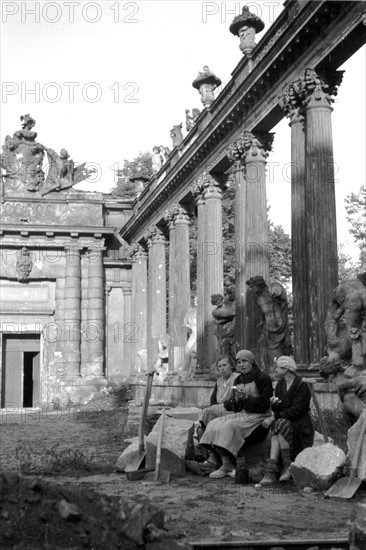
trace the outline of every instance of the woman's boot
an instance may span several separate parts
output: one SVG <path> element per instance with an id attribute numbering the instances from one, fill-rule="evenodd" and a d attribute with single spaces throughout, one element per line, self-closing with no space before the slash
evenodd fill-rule
<path id="1" fill-rule="evenodd" d="M 276 483 L 277 479 L 276 480 L 276 475 L 278 472 L 278 464 L 277 460 L 273 459 L 268 459 L 266 464 L 266 468 L 264 477 L 263 478 L 260 482 L 261 485 L 270 484 Z"/>
<path id="2" fill-rule="evenodd" d="M 291 474 L 289 470 L 289 467 L 292 461 L 291 460 L 291 452 L 289 448 L 285 448 L 287 449 L 281 449 L 281 456 L 283 469 L 282 474 L 279 479 L 280 482 L 286 482 L 292 480 L 292 478 Z"/>

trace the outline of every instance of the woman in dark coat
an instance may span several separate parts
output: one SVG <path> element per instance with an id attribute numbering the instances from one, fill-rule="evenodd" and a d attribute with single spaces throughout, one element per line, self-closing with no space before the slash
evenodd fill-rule
<path id="1" fill-rule="evenodd" d="M 275 391 L 275 396 L 271 398 L 271 406 L 274 413 L 274 422 L 272 426 L 272 432 L 270 458 L 267 463 L 266 472 L 260 484 L 267 484 L 276 482 L 276 477 L 279 467 L 278 461 L 281 457 L 283 471 L 279 481 L 288 481 L 292 478 L 288 468 L 295 458 L 304 448 L 312 446 L 313 442 L 314 432 L 309 412 L 311 395 L 308 385 L 296 374 L 297 367 L 295 362 L 291 357 L 283 356 L 276 359 L 275 375 L 278 381 Z"/>

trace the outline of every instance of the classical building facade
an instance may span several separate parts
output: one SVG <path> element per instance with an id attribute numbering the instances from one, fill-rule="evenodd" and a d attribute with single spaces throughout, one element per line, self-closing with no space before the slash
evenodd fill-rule
<path id="1" fill-rule="evenodd" d="M 73 185 L 87 176 L 84 166 L 78 172 L 64 149 L 58 154 L 37 144 L 33 118 L 24 116 L 22 129 L 7 137 L 2 156 L 5 175 L 1 190 L 0 248 L 1 252 L 1 406 L 34 406 L 38 403 L 82 401 L 109 382 L 133 377 L 155 363 L 162 341 L 168 332 L 169 373 L 160 384 L 181 387 L 207 384 L 209 370 L 218 353 L 210 295 L 223 293 L 222 198 L 229 184 L 235 188 L 236 312 L 235 346 L 249 348 L 258 353 L 258 309 L 246 281 L 257 275 L 269 280 L 266 199 L 266 160 L 277 137 L 270 131 L 285 115 L 290 121 L 292 167 L 292 225 L 294 348 L 295 360 L 305 367 L 319 363 L 325 348 L 324 321 L 331 291 L 337 284 L 337 246 L 331 117 L 333 99 L 345 75 L 337 69 L 365 43 L 365 12 L 363 2 L 287 0 L 279 16 L 257 45 L 254 35 L 264 27 L 262 21 L 245 8 L 227 30 L 238 36 L 243 57 L 232 73 L 232 78 L 215 100 L 214 91 L 221 81 L 206 65 L 193 82 L 201 97 L 203 110 L 189 118 L 188 133 L 184 139 L 179 124 L 172 129 L 173 151 L 156 161 L 153 175 L 133 204 L 107 195 L 75 191 Z M 189 226 L 191 216 L 197 217 L 197 282 L 196 313 L 192 304 L 189 275 Z M 51 167 L 45 179 L 42 169 L 42 159 L 47 154 Z M 197 340 L 196 351 L 192 345 L 193 335 Z"/>

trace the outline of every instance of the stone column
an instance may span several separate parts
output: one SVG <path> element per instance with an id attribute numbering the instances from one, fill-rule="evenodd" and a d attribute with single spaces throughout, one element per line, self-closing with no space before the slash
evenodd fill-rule
<path id="1" fill-rule="evenodd" d="M 66 368 L 66 377 L 71 379 L 80 376 L 81 356 L 80 350 L 81 336 L 81 262 L 80 251 L 78 245 L 71 245 L 65 247 L 65 254 L 66 258 L 65 273 L 64 310 L 64 328 L 65 338 L 63 342 L 64 353 L 63 358 Z"/>
<path id="2" fill-rule="evenodd" d="M 169 270 L 168 293 L 168 331 L 170 340 L 169 345 L 169 373 L 171 374 L 175 371 L 174 353 L 174 349 L 178 340 L 177 325 L 174 320 L 176 315 L 176 302 L 177 278 L 175 258 L 176 252 L 176 234 L 175 221 L 172 208 L 165 212 L 164 217 L 168 225 L 169 233 Z"/>
<path id="3" fill-rule="evenodd" d="M 148 369 L 155 363 L 158 352 L 158 342 L 160 336 L 166 334 L 166 310 L 167 306 L 166 299 L 166 271 L 165 250 L 166 240 L 164 235 L 161 230 L 155 224 L 149 227 L 146 237 L 148 244 L 148 304 L 147 327 L 147 361 Z"/>
<path id="4" fill-rule="evenodd" d="M 306 135 L 305 140 L 306 144 L 307 230 L 308 262 L 309 276 L 308 280 L 309 290 L 310 322 L 309 326 L 311 358 L 312 362 L 318 363 L 324 354 L 326 339 L 324 328 L 324 323 L 332 289 L 338 285 L 338 269 L 335 196 L 334 179 L 334 166 L 331 119 L 332 106 L 332 95 L 336 94 L 343 75 L 343 71 L 332 71 L 319 75 L 312 69 L 306 69 L 302 79 L 302 83 L 305 94 Z"/>
<path id="5" fill-rule="evenodd" d="M 204 207 L 205 211 L 204 218 L 205 222 L 204 227 L 204 235 L 201 249 L 197 252 L 202 257 L 204 282 L 203 341 L 203 369 L 207 371 L 217 358 L 218 352 L 218 348 L 216 334 L 216 329 L 212 314 L 214 307 L 211 303 L 211 294 L 223 294 L 223 255 L 222 232 L 222 190 L 219 183 L 211 176 L 207 173 L 204 173 L 201 183 L 204 191 Z"/>
<path id="6" fill-rule="evenodd" d="M 291 136 L 291 234 L 292 256 L 292 281 L 293 303 L 293 337 L 294 357 L 297 364 L 309 367 L 310 359 L 310 314 L 308 289 L 308 259 L 307 228 L 308 218 L 306 190 L 305 135 L 303 105 L 301 89 L 297 81 L 289 84 L 281 99 L 280 104 L 285 114 L 290 118 Z"/>
<path id="7" fill-rule="evenodd" d="M 65 329 L 64 324 L 65 295 L 65 277 L 57 277 L 56 282 L 55 298 L 56 302 L 55 319 L 55 326 L 54 337 L 56 341 L 56 350 L 59 356 L 62 354 L 64 343 L 65 338 L 63 337 Z M 52 341 L 52 337 L 49 339 Z"/>
<path id="8" fill-rule="evenodd" d="M 189 239 L 189 217 L 187 211 L 179 204 L 175 204 L 166 214 L 166 218 L 169 222 L 170 236 L 174 241 L 173 245 L 170 249 L 169 266 L 169 289 L 171 288 L 171 277 L 173 293 L 169 290 L 169 326 L 170 344 L 169 369 L 176 371 L 182 364 L 184 357 L 185 349 L 187 342 L 187 330 L 184 326 L 185 317 L 190 307 L 190 262 Z M 171 314 L 170 301 L 171 295 L 174 299 L 172 313 Z M 173 370 L 171 363 L 171 355 L 173 366 Z"/>
<path id="9" fill-rule="evenodd" d="M 132 321 L 132 290 L 130 285 L 126 286 L 122 286 L 124 309 L 124 319 L 123 342 L 124 353 L 123 354 L 123 359 L 130 377 L 134 372 L 134 364 L 135 346 L 137 342 L 137 328 Z"/>
<path id="10" fill-rule="evenodd" d="M 204 344 L 204 329 L 205 279 L 203 257 L 202 253 L 205 236 L 205 209 L 204 188 L 202 184 L 202 180 L 198 179 L 191 188 L 192 195 L 194 196 L 197 209 L 197 271 L 196 275 L 197 299 L 197 367 L 196 374 L 203 374 L 204 372 L 205 351 Z"/>
<path id="11" fill-rule="evenodd" d="M 88 369 L 86 376 L 93 378 L 104 378 L 104 340 L 105 324 L 104 283 L 103 252 L 103 248 L 99 246 L 88 249 L 88 260 L 89 264 L 88 273 L 88 319 L 86 327 L 84 327 L 83 335 L 88 344 Z"/>
<path id="12" fill-rule="evenodd" d="M 269 283 L 269 250 L 266 193 L 265 167 L 267 158 L 273 141 L 273 134 L 263 133 L 253 133 L 244 131 L 240 137 L 232 143 L 228 149 L 228 158 L 234 163 L 235 189 L 235 219 L 236 265 L 235 282 L 236 296 L 236 349 L 251 349 L 259 358 L 258 342 L 260 331 L 258 324 L 261 318 L 261 314 L 254 297 L 246 282 L 251 276 L 260 275 Z"/>
<path id="13" fill-rule="evenodd" d="M 132 257 L 132 280 L 131 284 L 132 294 L 132 323 L 135 328 L 134 347 L 132 362 L 134 369 L 137 363 L 137 352 L 147 349 L 147 297 L 148 293 L 147 286 L 147 254 L 143 246 L 137 243 L 133 243 L 134 251 Z"/>

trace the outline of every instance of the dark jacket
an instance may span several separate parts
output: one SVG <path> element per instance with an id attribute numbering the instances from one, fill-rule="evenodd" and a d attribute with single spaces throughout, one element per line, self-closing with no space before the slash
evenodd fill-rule
<path id="1" fill-rule="evenodd" d="M 273 404 L 272 408 L 275 418 L 284 418 L 288 420 L 293 424 L 294 430 L 294 441 L 293 458 L 305 448 L 313 445 L 314 431 L 309 412 L 311 396 L 308 384 L 302 381 L 300 377 L 296 376 L 289 390 L 287 392 L 285 380 L 280 380 L 275 389 L 275 396 L 279 398 L 281 402 L 280 404 Z"/>
<path id="2" fill-rule="evenodd" d="M 224 402 L 224 406 L 226 410 L 236 412 L 243 410 L 255 413 L 265 413 L 270 407 L 270 399 L 273 393 L 272 382 L 271 378 L 267 374 L 263 372 L 255 365 L 254 365 L 250 373 L 246 374 L 242 374 L 238 376 L 235 382 L 236 385 L 250 383 L 254 381 L 260 397 L 255 397 L 251 395 L 247 395 L 245 398 L 238 396 L 234 400 L 234 394 L 230 400 Z"/>

